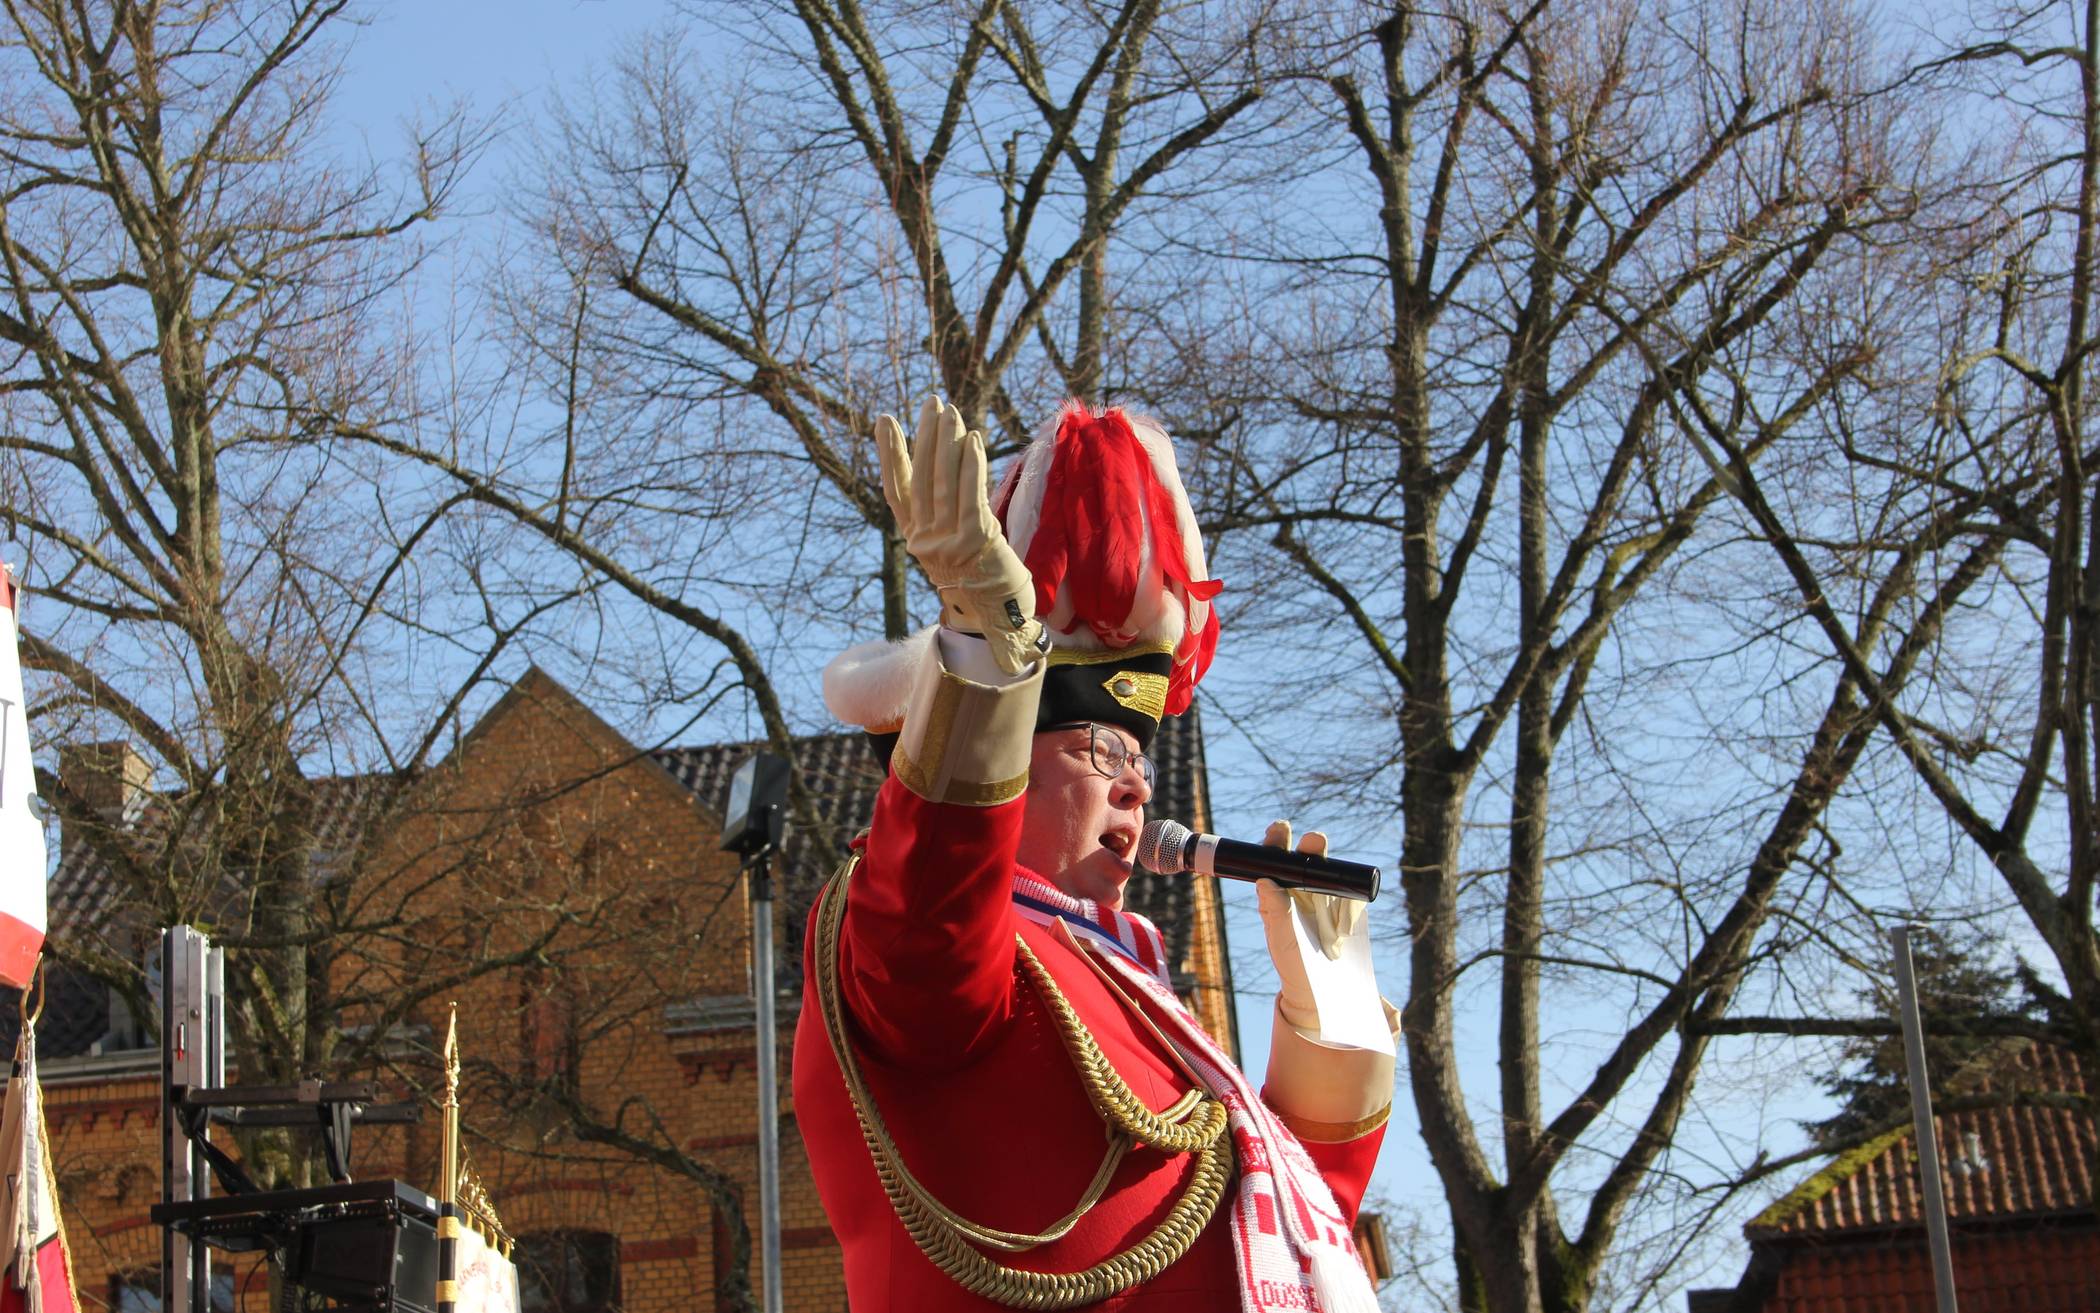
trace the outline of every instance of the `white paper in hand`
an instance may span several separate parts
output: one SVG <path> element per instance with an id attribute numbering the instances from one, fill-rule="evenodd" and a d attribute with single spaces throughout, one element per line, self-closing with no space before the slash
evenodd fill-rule
<path id="1" fill-rule="evenodd" d="M 1337 955 L 1331 960 L 1320 948 L 1318 931 L 1310 923 L 1303 908 L 1293 898 L 1291 908 L 1293 934 L 1306 972 L 1319 1020 L 1318 1042 L 1326 1045 L 1394 1054 L 1395 1048 L 1377 986 L 1372 961 L 1367 917 L 1361 918 L 1340 943 Z"/>

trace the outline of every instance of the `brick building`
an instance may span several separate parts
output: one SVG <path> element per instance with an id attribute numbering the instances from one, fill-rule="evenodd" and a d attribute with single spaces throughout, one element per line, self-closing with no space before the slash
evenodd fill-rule
<path id="1" fill-rule="evenodd" d="M 2095 1214 L 2093 1167 L 2098 1148 L 2088 1080 L 2071 1051 L 2022 1039 L 1994 1045 L 1952 1077 L 1946 1099 L 1989 1103 L 1935 1114 L 1956 1295 L 1963 1313 L 2087 1313 L 2100 1308 L 2100 1217 Z M 1829 1163 L 1746 1225 L 1752 1256 L 1737 1288 L 1691 1292 L 1688 1313 L 1910 1313 L 1935 1307 L 1913 1129 L 1906 1123 Z"/>
<path id="2" fill-rule="evenodd" d="M 749 987 L 750 917 L 735 860 L 716 851 L 721 799 L 747 745 L 640 751 L 543 672 L 524 676 L 383 821 L 374 815 L 369 781 L 339 778 L 323 785 L 317 868 L 356 849 L 356 872 L 317 872 L 336 905 L 381 909 L 329 962 L 345 1033 L 382 1036 L 362 1074 L 380 1078 L 390 1098 L 430 1105 L 446 1003 L 460 1004 L 467 1152 L 540 1283 L 527 1313 L 647 1312 L 714 1307 L 718 1272 L 734 1255 L 734 1235 L 708 1184 L 757 1202 L 755 1050 Z M 146 1216 L 159 1191 L 157 1036 L 78 979 L 54 984 L 40 1030 L 40 1059 L 67 1227 L 83 1297 L 131 1313 L 156 1308 L 160 1234 Z M 844 734 L 806 739 L 797 754 L 835 834 L 791 836 L 779 876 L 784 1306 L 801 1311 L 844 1308 L 842 1268 L 795 1133 L 788 1067 L 799 985 L 801 912 L 838 843 L 865 822 L 881 772 L 864 738 Z M 1138 879 L 1131 900 L 1166 930 L 1182 993 L 1211 1032 L 1235 1042 L 1222 907 L 1213 881 Z M 1200 727 L 1194 715 L 1166 722 L 1152 752 L 1160 774 L 1157 813 L 1208 825 Z M 439 1125 L 433 1107 L 419 1125 L 358 1130 L 354 1173 L 434 1184 Z M 65 847 L 53 885 L 53 935 L 116 916 L 112 879 L 87 852 Z M 151 825 L 156 803 L 121 751 L 68 761 L 93 768 L 109 809 Z M 255 1260 L 240 1260 L 220 1280 L 228 1306 L 262 1309 L 264 1277 Z M 663 1149 L 683 1154 L 695 1169 L 676 1171 Z"/>

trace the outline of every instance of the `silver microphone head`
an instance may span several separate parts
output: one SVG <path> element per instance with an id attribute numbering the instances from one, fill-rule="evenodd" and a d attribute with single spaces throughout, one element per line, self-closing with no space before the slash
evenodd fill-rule
<path id="1" fill-rule="evenodd" d="M 1156 874 L 1169 875 L 1179 874 L 1189 869 L 1185 856 L 1191 832 L 1186 826 L 1172 820 L 1154 819 L 1142 828 L 1135 851 L 1136 862 Z"/>

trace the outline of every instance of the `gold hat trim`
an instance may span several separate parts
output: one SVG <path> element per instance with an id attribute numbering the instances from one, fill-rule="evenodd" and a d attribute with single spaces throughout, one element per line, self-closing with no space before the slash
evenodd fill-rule
<path id="1" fill-rule="evenodd" d="M 1093 665 L 1108 664 L 1125 661 L 1136 656 L 1173 654 L 1174 646 L 1171 642 L 1160 641 L 1122 648 L 1103 650 L 1090 650 L 1053 647 L 1048 659 L 1050 666 Z"/>
<path id="2" fill-rule="evenodd" d="M 1139 712 L 1156 721 L 1163 717 L 1169 686 L 1168 677 L 1156 673 L 1127 670 L 1118 670 L 1101 684 L 1109 696 L 1120 705 Z"/>

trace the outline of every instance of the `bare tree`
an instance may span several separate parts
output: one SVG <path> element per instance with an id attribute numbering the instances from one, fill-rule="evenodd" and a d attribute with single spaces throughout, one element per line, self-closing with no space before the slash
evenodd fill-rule
<path id="1" fill-rule="evenodd" d="M 712 480 L 803 493 L 813 471 L 823 495 L 796 507 L 829 535 L 878 528 L 879 559 L 853 575 L 876 582 L 885 631 L 899 637 L 910 627 L 906 558 L 889 525 L 865 440 L 874 414 L 936 389 L 992 430 L 995 449 L 1014 449 L 1058 396 L 1111 397 L 1133 384 L 1117 370 L 1119 329 L 1139 310 L 1112 276 L 1118 250 L 1162 241 L 1163 201 L 1257 171 L 1229 150 L 1260 131 L 1270 7 L 1181 9 L 1154 2 L 1016 6 L 993 0 L 937 15 L 916 7 L 812 2 L 705 8 L 736 53 L 705 73 L 681 31 L 648 34 L 585 102 L 566 105 L 531 216 L 552 268 L 509 298 L 517 321 L 556 379 L 596 378 L 603 401 L 678 439 L 662 459 L 712 465 Z M 561 469 L 605 462 L 608 452 L 564 450 Z"/>
<path id="2" fill-rule="evenodd" d="M 1241 301 L 1178 325 L 1183 351 L 1210 359 L 1177 384 L 1178 432 L 1214 435 L 1199 480 L 1225 577 L 1255 594 L 1230 620 L 1296 630 L 1302 678 L 1260 672 L 1271 716 L 1384 726 L 1318 740 L 1335 791 L 1393 787 L 1406 909 L 1408 1084 L 1451 1215 L 1461 1307 L 1524 1313 L 1653 1299 L 1709 1211 L 1671 1184 L 1710 1033 L 1747 985 L 1767 991 L 1798 944 L 1842 944 L 1853 895 L 1829 814 L 1876 734 L 1875 690 L 1901 690 L 1936 650 L 1940 624 L 1995 563 L 1995 546 L 1961 539 L 1976 498 L 1922 517 L 1803 448 L 1894 386 L 1875 368 L 1922 326 L 1907 280 L 1931 274 L 1939 247 L 1917 239 L 1924 201 L 1958 207 L 1923 105 L 1889 91 L 1900 71 L 1848 5 L 1553 8 L 1384 9 L 1367 28 L 1337 16 L 1329 71 L 1306 97 L 1331 123 L 1329 202 L 1262 242 L 1243 228 L 1230 235 L 1274 274 Z M 1841 671 L 1794 656 L 1795 626 L 1725 512 L 1752 470 L 1819 515 L 1819 550 L 1856 565 L 1869 549 L 1886 555 L 1845 577 L 1842 630 L 1872 661 Z M 1493 1096 L 1466 1088 L 1460 1003 L 1473 990 L 1493 1019 Z M 1548 992 L 1583 1001 L 1587 1042 L 1557 1034 Z M 1769 1163 L 1707 1169 L 1698 1191 L 1729 1196 Z M 1772 708 L 1761 726 L 1729 705 L 1759 699 Z M 1765 680 L 1731 670 L 1738 658 L 1770 662 Z M 1992 495 L 2033 496 L 2034 483 L 2012 479 Z"/>
<path id="3" fill-rule="evenodd" d="M 1833 603 L 1838 568 L 1885 568 L 1883 551 L 1866 563 L 1831 562 L 1817 553 L 1818 527 L 1746 466 L 1736 445 L 1713 432 L 1712 399 L 1688 397 L 1693 422 L 1725 454 L 1738 500 L 1783 567 L 1801 608 L 1927 795 L 1990 866 L 2045 949 L 2065 988 L 2052 1009 L 2063 1037 L 2100 1062 L 2100 936 L 2094 921 L 2100 866 L 2099 676 L 2100 516 L 2096 516 L 2090 382 L 2097 338 L 2092 327 L 2100 221 L 2100 5 L 2044 4 L 2003 11 L 1998 30 L 1956 31 L 1914 77 L 1959 95 L 1989 156 L 1990 211 L 1969 228 L 1960 257 L 1918 290 L 1946 307 L 1928 394 L 1911 408 L 1909 430 L 1878 440 L 1840 430 L 1843 458 L 1898 498 L 1904 521 L 1944 523 L 1953 535 L 1943 556 L 1915 563 L 1933 589 L 1960 591 L 1963 572 L 1981 572 L 1977 600 L 1930 618 L 1951 628 L 1933 644 L 1938 678 L 1910 690 L 1875 671 L 1873 648 L 1850 633 Z"/>
<path id="4" fill-rule="evenodd" d="M 982 4 L 964 10 L 786 1 L 736 7 L 715 32 L 738 53 L 705 73 L 676 32 L 652 34 L 560 112 L 545 164 L 518 187 L 527 224 L 522 272 L 501 283 L 513 409 L 493 389 L 417 431 L 332 413 L 318 424 L 440 477 L 640 608 L 625 657 L 665 704 L 748 709 L 766 738 L 792 752 L 798 689 L 839 642 L 839 618 L 877 611 L 892 635 L 909 628 L 913 587 L 859 440 L 875 411 L 937 386 L 1011 450 L 1034 419 L 1035 398 L 1067 390 L 1161 408 L 1203 450 L 1195 483 L 1242 632 L 1291 630 L 1298 672 L 1265 666 L 1236 686 L 1221 668 L 1226 709 L 1378 727 L 1329 784 L 1393 802 L 1407 910 L 1409 1090 L 1448 1201 L 1460 1301 L 1471 1309 L 1575 1309 L 1650 1301 L 1723 1204 L 1787 1160 L 1753 1156 L 1695 1170 L 1678 1145 L 1715 1037 L 1855 966 L 1906 856 L 1942 859 L 1923 839 L 1883 862 L 1846 838 L 1911 817 L 1893 761 L 1975 833 L 1978 794 L 2009 787 L 2030 818 L 2073 689 L 2082 575 L 2040 587 L 2048 725 L 2015 750 L 1923 714 L 1985 667 L 1956 668 L 1974 619 L 2016 612 L 2044 526 L 2075 563 L 2052 406 L 2079 431 L 2085 237 L 2053 284 L 2074 328 L 2048 371 L 2000 337 L 1960 350 L 1963 332 L 2026 326 L 2033 233 L 2062 230 L 2039 163 L 2019 176 L 2039 189 L 1989 223 L 1991 160 L 1967 159 L 1937 135 L 1943 85 L 1876 44 L 1861 12 L 1842 2 L 1346 9 Z M 1461 1001 L 1489 999 L 1492 1097 L 1462 1080 Z M 591 1124 L 621 1150 L 701 1180 L 706 1164 L 601 1115 Z M 2082 64 L 2045 42 L 1974 47 L 1957 66 Z M 1555 1032 L 1554 995 L 1617 1019 L 1581 1044 Z M 2091 885 L 2014 886 L 2034 911 L 2082 898 L 2089 933 Z M 2017 405 L 2017 389 L 1978 388 L 1979 362 L 2002 366 L 2047 403 Z M 2011 254 L 2001 275 L 1975 266 L 1980 232 Z M 2026 819 L 1977 844 L 2002 867 Z M 2012 308 L 1981 318 L 1963 288 L 1987 285 Z"/>
<path id="5" fill-rule="evenodd" d="M 577 589 L 507 597 L 450 490 L 419 487 L 420 474 L 316 441 L 342 424 L 411 431 L 426 411 L 411 274 L 479 139 L 471 122 L 454 113 L 418 129 L 399 168 L 339 163 L 323 139 L 345 4 L 222 1 L 106 6 L 18 0 L 0 28 L 0 513 L 20 548 L 28 592 L 22 642 L 44 743 L 122 739 L 143 755 L 129 780 L 153 796 L 143 815 L 107 812 L 59 772 L 40 772 L 40 791 L 110 879 L 53 940 L 54 955 L 120 989 L 147 1016 L 144 951 L 155 926 L 201 922 L 230 950 L 233 1041 L 245 1080 L 278 1083 L 365 1066 L 419 1001 L 458 983 L 431 977 L 375 1001 L 336 971 L 350 946 L 400 934 L 409 906 L 375 899 L 366 875 L 374 843 L 514 640 Z M 311 1167 L 282 1141 L 259 1136 L 245 1147 L 260 1180 L 298 1179 Z M 488 972 L 549 951 L 543 940 L 473 961 Z M 346 1030 L 346 1007 L 374 1026 Z"/>

